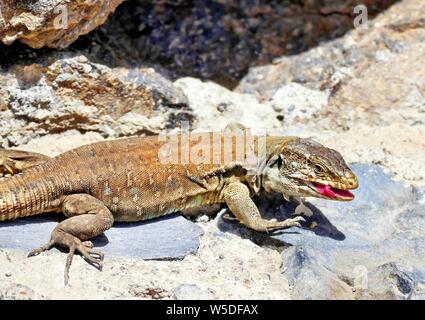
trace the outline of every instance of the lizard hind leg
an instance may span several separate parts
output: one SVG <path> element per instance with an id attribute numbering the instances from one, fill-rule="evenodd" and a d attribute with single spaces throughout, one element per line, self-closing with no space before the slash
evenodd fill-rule
<path id="1" fill-rule="evenodd" d="M 51 158 L 42 154 L 31 152 L 18 150 L 6 149 L 0 149 L 0 176 L 9 174 L 12 175 L 19 173 L 31 168 L 42 164 L 46 162 L 51 159 Z"/>
<path id="2" fill-rule="evenodd" d="M 113 222 L 113 216 L 109 209 L 99 200 L 87 194 L 74 194 L 65 197 L 62 203 L 62 211 L 69 218 L 59 223 L 53 231 L 49 242 L 43 246 L 30 252 L 29 256 L 36 255 L 51 248 L 54 244 L 63 247 L 70 249 L 65 267 L 64 281 L 66 286 L 69 278 L 69 271 L 75 251 L 79 252 L 87 262 L 102 270 L 104 256 L 102 252 L 95 250 L 91 248 L 92 244 L 87 240 L 101 234 L 112 226 Z"/>

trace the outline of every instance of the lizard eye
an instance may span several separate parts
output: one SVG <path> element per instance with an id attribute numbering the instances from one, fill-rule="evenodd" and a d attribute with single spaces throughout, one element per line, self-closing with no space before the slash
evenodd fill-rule
<path id="1" fill-rule="evenodd" d="M 324 167 L 318 164 L 314 164 L 314 166 L 313 167 L 316 174 L 321 174 L 325 172 L 325 171 Z"/>

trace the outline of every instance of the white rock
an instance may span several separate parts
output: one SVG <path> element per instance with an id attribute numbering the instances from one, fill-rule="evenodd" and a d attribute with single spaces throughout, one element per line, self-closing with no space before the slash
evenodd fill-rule
<path id="1" fill-rule="evenodd" d="M 181 88 L 188 97 L 190 106 L 198 117 L 198 121 L 196 127 L 197 131 L 219 131 L 225 128 L 227 124 L 237 122 L 250 129 L 252 133 L 263 133 L 262 130 L 270 130 L 281 126 L 281 122 L 276 119 L 277 114 L 269 104 L 262 104 L 253 95 L 244 94 L 233 92 L 219 85 L 212 82 L 203 82 L 197 79 L 186 77 L 178 80 L 174 83 L 177 87 Z"/>
<path id="2" fill-rule="evenodd" d="M 329 94 L 328 92 L 324 91 L 313 90 L 297 83 L 292 82 L 278 89 L 271 99 L 271 104 L 276 111 L 284 113 L 285 121 L 291 122 L 299 118 L 309 118 L 313 114 L 328 104 Z"/>

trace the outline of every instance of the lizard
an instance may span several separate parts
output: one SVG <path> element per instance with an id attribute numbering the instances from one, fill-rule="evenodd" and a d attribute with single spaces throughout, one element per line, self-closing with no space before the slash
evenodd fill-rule
<path id="1" fill-rule="evenodd" d="M 47 244 L 31 251 L 28 256 L 34 256 L 48 250 L 55 245 L 70 249 L 65 266 L 64 283 L 68 283 L 70 266 L 75 252 L 79 252 L 87 262 L 102 270 L 104 254 L 94 249 L 90 240 L 109 229 L 115 221 L 141 221 L 172 213 L 189 211 L 202 206 L 225 203 L 238 221 L 248 228 L 261 232 L 270 232 L 291 227 L 300 227 L 304 219 L 301 215 L 281 221 L 263 219 L 252 197 L 262 192 L 280 193 L 285 197 L 315 197 L 343 201 L 353 200 L 354 196 L 349 190 L 358 188 L 358 180 L 338 151 L 326 147 L 311 139 L 289 136 L 266 136 L 263 140 L 264 152 L 260 152 L 260 137 L 253 136 L 254 153 L 258 158 L 253 171 L 244 159 L 235 159 L 235 140 L 231 140 L 231 150 L 224 148 L 225 133 L 219 133 L 218 139 L 210 138 L 200 142 L 182 134 L 168 137 L 177 138 L 178 144 L 170 144 L 170 139 L 165 140 L 159 136 L 135 137 L 107 140 L 79 147 L 51 158 L 40 154 L 14 150 L 0 150 L 0 171 L 13 174 L 0 180 L 0 221 L 26 217 L 47 212 L 63 213 L 66 218 L 55 227 Z M 210 154 L 201 163 L 193 161 L 191 153 L 188 161 L 183 161 L 188 152 L 182 150 L 183 141 L 190 141 L 188 147 L 198 155 L 200 150 Z M 178 161 L 162 161 L 160 154 L 178 154 Z"/>

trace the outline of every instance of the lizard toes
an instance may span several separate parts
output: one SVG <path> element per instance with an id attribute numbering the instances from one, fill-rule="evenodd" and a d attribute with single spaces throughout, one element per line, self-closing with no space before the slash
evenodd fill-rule
<path id="1" fill-rule="evenodd" d="M 39 254 L 50 249 L 55 243 L 53 240 L 50 240 L 48 243 L 38 248 L 31 250 L 27 256 L 27 258 L 38 255 Z"/>
<path id="2" fill-rule="evenodd" d="M 35 256 L 41 253 L 39 251 L 38 249 L 34 249 L 32 250 L 28 253 L 27 258 Z"/>
<path id="3" fill-rule="evenodd" d="M 98 267 L 99 271 L 101 271 L 103 270 L 104 263 L 103 265 L 103 260 L 100 260 L 99 263 L 99 269 Z"/>

